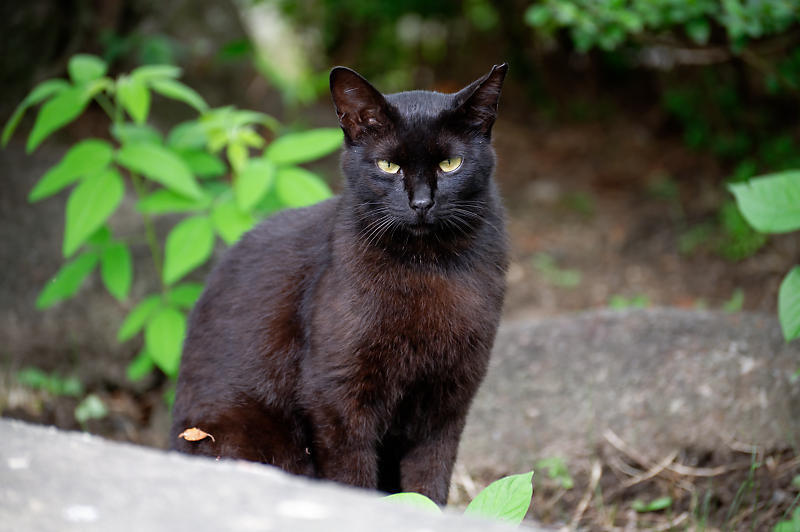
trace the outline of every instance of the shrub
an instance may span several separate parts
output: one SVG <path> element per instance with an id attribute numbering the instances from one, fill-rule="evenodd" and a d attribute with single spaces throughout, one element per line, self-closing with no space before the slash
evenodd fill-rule
<path id="1" fill-rule="evenodd" d="M 146 65 L 113 79 L 106 76 L 107 64 L 92 55 L 76 55 L 69 61 L 69 80 L 55 79 L 39 83 L 14 111 L 1 136 L 5 146 L 27 109 L 42 104 L 27 140 L 27 152 L 33 152 L 46 138 L 81 115 L 93 101 L 109 115 L 111 140 L 85 138 L 71 147 L 59 163 L 45 173 L 30 192 L 29 202 L 41 201 L 72 185 L 67 201 L 63 249 L 65 263 L 40 293 L 35 305 L 42 310 L 75 295 L 88 276 L 98 268 L 107 291 L 120 302 L 127 302 L 134 275 L 130 242 L 114 234 L 109 221 L 122 202 L 128 180 L 137 196 L 137 208 L 143 220 L 143 236 L 149 247 L 160 284 L 158 291 L 141 299 L 131 309 L 117 333 L 120 343 L 144 333 L 144 347 L 128 368 L 128 377 L 135 380 L 147 375 L 155 366 L 172 378 L 177 374 L 188 311 L 202 292 L 203 285 L 185 281 L 185 277 L 209 259 L 218 237 L 229 246 L 263 217 L 280 208 L 303 206 L 328 198 L 332 192 L 319 176 L 298 166 L 339 149 L 343 136 L 337 127 L 282 134 L 269 143 L 264 137 L 284 130 L 276 119 L 263 113 L 229 107 L 211 109 L 198 93 L 178 80 L 181 70 L 171 65 Z M 176 125 L 165 135 L 147 123 L 153 93 L 187 104 L 198 112 L 198 118 Z M 156 235 L 153 218 L 170 214 L 182 217 L 167 234 L 163 248 Z"/>
<path id="2" fill-rule="evenodd" d="M 759 2 L 744 0 L 701 0 L 690 2 L 683 0 L 544 0 L 530 6 L 525 13 L 525 22 L 548 35 L 560 29 L 566 29 L 577 49 L 584 52 L 596 46 L 605 50 L 613 50 L 630 40 L 638 38 L 644 33 L 672 32 L 689 38 L 694 44 L 705 45 L 710 40 L 713 24 L 723 27 L 730 43 L 738 47 L 749 39 L 755 39 L 785 31 L 798 20 L 795 1 L 791 0 L 768 0 Z"/>
<path id="3" fill-rule="evenodd" d="M 732 184 L 730 188 L 744 217 L 756 230 L 766 233 L 782 233 L 800 230 L 800 169 L 758 177 L 744 183 Z M 800 337 L 800 265 L 793 267 L 781 283 L 778 300 L 778 312 L 783 334 L 787 342 Z"/>

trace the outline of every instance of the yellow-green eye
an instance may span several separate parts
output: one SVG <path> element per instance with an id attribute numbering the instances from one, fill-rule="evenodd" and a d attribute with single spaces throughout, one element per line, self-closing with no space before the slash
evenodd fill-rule
<path id="1" fill-rule="evenodd" d="M 461 166 L 463 160 L 462 157 L 454 156 L 456 157 L 451 157 L 440 162 L 439 166 L 443 172 L 453 172 Z"/>
<path id="2" fill-rule="evenodd" d="M 377 160 L 377 164 L 378 168 L 384 172 L 391 174 L 395 174 L 399 171 L 400 167 L 396 164 L 386 160 Z"/>

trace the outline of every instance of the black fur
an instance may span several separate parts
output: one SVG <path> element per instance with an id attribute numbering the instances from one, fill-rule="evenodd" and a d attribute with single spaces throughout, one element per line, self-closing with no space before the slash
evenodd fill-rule
<path id="1" fill-rule="evenodd" d="M 507 251 L 503 212 L 492 176 L 495 156 L 489 141 L 506 66 L 500 66 L 454 95 L 419 90 L 384 96 L 352 70 L 338 67 L 331 72 L 331 93 L 346 140 L 341 163 L 346 178 L 342 195 L 310 207 L 278 213 L 245 235 L 214 270 L 191 316 L 178 383 L 171 436 L 174 448 L 184 452 L 261 461 L 297 473 L 385 491 L 417 491 L 444 505 L 459 439 L 470 403 L 485 373 L 503 302 Z M 178 438 L 180 431 L 195 426 L 215 437 L 192 443 Z M 440 171 L 438 162 L 456 155 L 464 160 L 451 174 Z M 384 173 L 375 162 L 382 159 L 400 165 L 398 174 Z"/>

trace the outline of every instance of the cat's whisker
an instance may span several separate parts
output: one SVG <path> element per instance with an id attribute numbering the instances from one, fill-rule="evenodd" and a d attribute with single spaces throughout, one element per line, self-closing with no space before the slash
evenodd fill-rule
<path id="1" fill-rule="evenodd" d="M 461 233 L 466 237 L 469 236 L 463 227 L 456 223 L 458 217 L 453 216 L 443 219 L 447 224 L 451 228 Z"/>
<path id="2" fill-rule="evenodd" d="M 384 224 L 383 228 L 381 232 L 376 239 L 376 243 L 382 239 L 390 229 L 391 229 L 396 226 L 396 221 L 392 218 L 388 219 L 388 224 Z"/>
<path id="3" fill-rule="evenodd" d="M 376 229 L 385 219 L 387 215 L 383 215 L 378 218 L 370 222 L 359 234 L 359 238 L 365 241 L 369 241 L 369 238 Z"/>
<path id="4" fill-rule="evenodd" d="M 456 207 L 453 207 L 453 212 L 460 214 L 458 215 L 466 216 L 479 221 L 488 225 L 497 232 L 501 234 L 501 232 L 494 223 L 493 223 L 486 217 L 474 212 Z"/>
<path id="5" fill-rule="evenodd" d="M 374 209 L 361 213 L 356 213 L 357 220 L 362 222 L 370 219 L 377 215 L 384 214 L 390 212 L 390 208 L 387 206 L 381 206 L 380 208 Z"/>
<path id="6" fill-rule="evenodd" d="M 370 232 L 366 240 L 367 247 L 371 246 L 379 241 L 383 233 L 383 229 L 389 224 L 393 223 L 393 219 L 390 215 L 386 214 L 381 217 Z"/>

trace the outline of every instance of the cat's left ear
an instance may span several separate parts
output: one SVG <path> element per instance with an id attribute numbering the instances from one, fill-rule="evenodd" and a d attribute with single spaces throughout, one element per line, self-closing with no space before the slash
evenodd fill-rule
<path id="1" fill-rule="evenodd" d="M 382 129 L 389 123 L 389 113 L 387 103 L 382 94 L 370 84 L 367 80 L 351 69 L 339 66 L 332 69 L 330 76 L 330 88 L 339 122 L 345 134 L 350 142 L 355 142 L 365 133 Z"/>
<path id="2" fill-rule="evenodd" d="M 470 84 L 455 95 L 456 107 L 456 114 L 461 116 L 466 121 L 468 126 L 478 129 L 482 134 L 489 136 L 494 122 L 496 118 L 499 98 L 503 82 L 509 66 L 504 63 L 500 65 L 494 65 L 488 74 Z"/>

